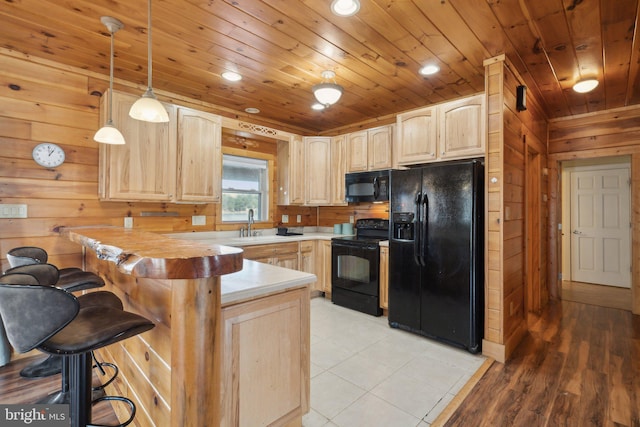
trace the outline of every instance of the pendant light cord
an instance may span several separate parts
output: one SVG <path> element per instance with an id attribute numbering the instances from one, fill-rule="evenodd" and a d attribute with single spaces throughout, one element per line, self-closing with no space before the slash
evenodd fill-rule
<path id="1" fill-rule="evenodd" d="M 110 45 L 110 72 L 109 87 L 108 110 L 108 123 L 112 125 L 112 112 L 113 90 L 113 86 L 114 64 L 114 32 L 110 31 L 111 36 Z"/>
<path id="2" fill-rule="evenodd" d="M 152 86 L 152 35 L 151 12 L 151 0 L 148 0 L 148 90 L 151 90 Z"/>

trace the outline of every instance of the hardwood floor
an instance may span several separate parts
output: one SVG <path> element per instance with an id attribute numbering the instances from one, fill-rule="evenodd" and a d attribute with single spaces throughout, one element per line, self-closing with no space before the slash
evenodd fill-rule
<path id="1" fill-rule="evenodd" d="M 640 426 L 640 316 L 633 316 L 630 311 L 566 301 L 551 302 L 541 317 L 531 326 L 529 334 L 516 350 L 512 358 L 506 364 L 494 363 L 444 425 L 453 426 Z"/>
<path id="2" fill-rule="evenodd" d="M 20 377 L 19 372 L 26 366 L 33 362 L 42 360 L 46 357 L 42 355 L 15 360 L 0 368 L 0 403 L 5 404 L 14 404 L 33 403 L 45 397 L 49 394 L 57 391 L 60 387 L 60 374 L 45 378 L 38 378 L 28 379 Z M 118 425 L 118 420 L 114 411 L 109 402 L 101 402 L 92 407 L 92 422 L 97 424 L 108 425 Z M 97 380 L 96 376 L 94 373 L 94 380 Z M 100 382 L 94 381 L 94 385 Z"/>

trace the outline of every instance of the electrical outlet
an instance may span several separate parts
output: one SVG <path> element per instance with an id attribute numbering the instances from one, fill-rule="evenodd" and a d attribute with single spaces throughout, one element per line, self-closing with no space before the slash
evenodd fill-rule
<path id="1" fill-rule="evenodd" d="M 27 204 L 0 204 L 0 218 L 27 218 Z"/>
<path id="2" fill-rule="evenodd" d="M 129 228 L 129 229 L 133 228 L 133 218 L 131 217 L 124 217 L 124 228 Z"/>
<path id="3" fill-rule="evenodd" d="M 289 216 L 284 214 L 282 216 L 282 223 L 288 223 L 289 221 Z"/>
<path id="4" fill-rule="evenodd" d="M 354 217 L 352 214 L 349 218 L 349 222 L 353 224 L 354 222 Z"/>
<path id="5" fill-rule="evenodd" d="M 300 223 L 301 221 L 301 215 L 297 215 L 297 223 Z"/>
<path id="6" fill-rule="evenodd" d="M 202 215 L 196 215 L 192 216 L 192 225 L 206 225 L 206 216 Z"/>

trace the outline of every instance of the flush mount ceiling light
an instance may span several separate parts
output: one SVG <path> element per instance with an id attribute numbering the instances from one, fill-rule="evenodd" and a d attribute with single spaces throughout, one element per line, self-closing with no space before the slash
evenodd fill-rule
<path id="1" fill-rule="evenodd" d="M 339 100 L 343 92 L 343 88 L 339 84 L 327 82 L 327 80 L 335 78 L 335 72 L 326 70 L 322 72 L 323 82 L 312 87 L 312 90 L 317 101 L 326 108 L 335 103 Z"/>
<path id="2" fill-rule="evenodd" d="M 108 98 L 108 115 L 107 120 L 103 127 L 98 130 L 94 136 L 94 141 L 101 143 L 120 145 L 125 144 L 125 139 L 121 132 L 113 125 L 112 118 L 112 101 L 114 65 L 114 34 L 123 27 L 123 23 L 115 18 L 104 16 L 101 18 L 101 22 L 106 26 L 110 33 L 110 72 Z"/>
<path id="3" fill-rule="evenodd" d="M 597 79 L 593 78 L 582 80 L 574 84 L 573 89 L 575 91 L 579 93 L 585 93 L 589 92 L 593 90 L 597 87 L 599 83 Z"/>
<path id="4" fill-rule="evenodd" d="M 230 81 L 239 81 L 243 78 L 242 77 L 239 73 L 231 71 L 226 71 L 222 73 L 222 77 L 227 80 Z"/>
<path id="5" fill-rule="evenodd" d="M 359 11 L 360 7 L 359 0 L 333 0 L 331 7 L 331 11 L 336 15 L 345 17 L 354 15 Z"/>
<path id="6" fill-rule="evenodd" d="M 256 114 L 260 113 L 260 110 L 257 108 L 253 107 L 249 107 L 245 109 L 245 113 L 246 112 L 250 114 Z"/>
<path id="7" fill-rule="evenodd" d="M 151 12 L 151 0 L 148 0 L 148 86 L 145 92 L 132 106 L 129 112 L 130 117 L 138 120 L 157 123 L 170 121 L 166 110 L 158 100 L 153 92 L 152 85 L 152 35 Z"/>
<path id="8" fill-rule="evenodd" d="M 431 64 L 422 67 L 419 71 L 420 74 L 425 76 L 430 75 L 437 73 L 440 69 L 437 65 Z"/>

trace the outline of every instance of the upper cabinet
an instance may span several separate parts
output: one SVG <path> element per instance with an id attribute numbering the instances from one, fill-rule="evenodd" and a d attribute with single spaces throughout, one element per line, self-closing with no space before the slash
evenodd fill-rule
<path id="1" fill-rule="evenodd" d="M 477 95 L 472 97 L 445 103 L 438 106 L 438 130 L 439 158 L 446 159 L 470 157 L 485 154 L 485 114 L 484 95 Z"/>
<path id="2" fill-rule="evenodd" d="M 305 205 L 329 205 L 331 202 L 331 189 L 332 189 L 330 177 L 332 173 L 331 168 L 331 137 L 305 137 L 304 140 L 306 154 L 306 165 L 303 179 L 306 184 L 306 190 Z"/>
<path id="3" fill-rule="evenodd" d="M 218 116 L 168 104 L 164 104 L 169 114 L 170 121 L 166 123 L 149 123 L 130 118 L 128 114 L 131 105 L 137 100 L 137 96 L 113 92 L 113 123 L 122 133 L 126 141 L 125 145 L 99 144 L 100 155 L 99 188 L 101 200 L 134 201 L 192 202 L 220 202 L 221 192 L 221 122 Z"/>
<path id="4" fill-rule="evenodd" d="M 219 203 L 221 199 L 221 180 L 222 162 L 221 139 L 221 120 L 219 116 L 186 108 L 178 107 L 178 130 L 177 137 L 178 159 L 177 182 L 177 200 L 182 201 L 205 202 L 214 202 Z"/>
<path id="5" fill-rule="evenodd" d="M 431 161 L 473 157 L 485 155 L 485 114 L 484 95 L 482 94 L 397 115 L 397 132 L 398 138 L 395 155 L 396 162 L 398 166 L 423 163 Z"/>
<path id="6" fill-rule="evenodd" d="M 347 172 L 353 172 L 384 169 L 388 169 L 392 167 L 392 155 L 393 125 L 389 125 L 352 133 L 347 136 Z"/>
<path id="7" fill-rule="evenodd" d="M 346 137 L 343 135 L 331 137 L 331 159 L 329 167 L 329 175 L 331 183 L 330 202 L 331 205 L 346 205 L 345 194 L 346 153 L 345 144 Z"/>
<path id="8" fill-rule="evenodd" d="M 301 205 L 305 203 L 304 167 L 305 157 L 305 148 L 302 136 L 296 135 L 291 135 L 288 141 L 278 141 L 277 148 L 277 182 L 278 188 L 277 205 Z"/>
<path id="9" fill-rule="evenodd" d="M 437 130 L 437 123 L 436 119 L 437 111 L 435 106 L 421 109 L 397 115 L 397 128 L 398 140 L 396 144 L 395 160 L 398 165 L 415 164 L 427 162 L 436 159 Z"/>

